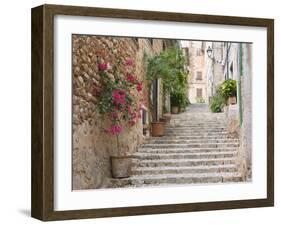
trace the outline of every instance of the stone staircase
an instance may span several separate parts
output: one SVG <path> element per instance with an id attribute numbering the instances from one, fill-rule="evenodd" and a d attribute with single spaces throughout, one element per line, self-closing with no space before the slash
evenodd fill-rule
<path id="1" fill-rule="evenodd" d="M 115 185 L 119 187 L 128 187 L 151 186 L 175 184 L 213 183 L 234 182 L 242 181 L 242 177 L 238 171 L 238 167 L 236 164 L 239 144 L 239 140 L 231 138 L 228 134 L 226 127 L 225 117 L 223 113 L 210 113 L 206 105 L 190 106 L 188 111 L 177 115 L 173 115 L 170 123 L 166 125 L 165 136 L 161 137 L 150 137 L 145 144 L 138 148 L 133 161 L 132 176 L 128 178 L 116 180 Z"/>

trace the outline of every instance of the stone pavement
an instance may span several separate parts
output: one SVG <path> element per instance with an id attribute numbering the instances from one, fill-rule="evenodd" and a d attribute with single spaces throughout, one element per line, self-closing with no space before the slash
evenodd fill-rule
<path id="1" fill-rule="evenodd" d="M 172 116 L 170 123 L 166 125 L 165 136 L 161 137 L 150 137 L 145 144 L 138 148 L 133 161 L 132 177 L 118 180 L 113 180 L 114 187 L 130 187 L 153 186 L 163 186 L 175 184 L 183 184 L 237 182 L 242 181 L 242 177 L 238 171 L 237 160 L 237 156 L 239 144 L 239 140 L 232 138 L 228 135 L 224 113 L 211 113 L 206 104 L 193 104 L 187 108 L 186 112 Z"/>

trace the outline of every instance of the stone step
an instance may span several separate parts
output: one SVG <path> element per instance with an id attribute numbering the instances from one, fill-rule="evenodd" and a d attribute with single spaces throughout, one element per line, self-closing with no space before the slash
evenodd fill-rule
<path id="1" fill-rule="evenodd" d="M 159 153 L 168 153 L 172 154 L 181 153 L 193 153 L 210 152 L 226 152 L 237 151 L 237 148 L 229 147 L 231 148 L 171 148 L 161 149 L 143 148 L 139 148 L 137 153 L 154 153 L 152 154 Z"/>
<path id="2" fill-rule="evenodd" d="M 235 147 L 239 147 L 239 143 L 238 142 L 236 143 L 232 142 L 234 143 L 197 143 L 179 144 L 143 144 L 141 147 L 156 149 L 163 149 L 180 148 L 218 148 Z"/>
<path id="3" fill-rule="evenodd" d="M 141 167 L 133 168 L 132 171 L 132 175 L 138 175 L 157 174 L 176 174 L 195 173 L 213 173 L 232 172 L 237 172 L 237 166 L 234 164 L 224 164 L 226 165 L 202 166 L 182 167 Z"/>
<path id="4" fill-rule="evenodd" d="M 212 133 L 223 132 L 227 132 L 227 129 L 225 128 L 221 128 L 207 129 L 201 130 L 203 129 L 169 129 L 165 128 L 165 134 L 171 134 L 188 133 L 210 133 L 214 132 Z"/>
<path id="5" fill-rule="evenodd" d="M 196 135 L 180 136 L 176 135 L 172 136 L 173 135 L 168 136 L 156 137 L 150 137 L 146 139 L 147 142 L 157 140 L 200 140 L 217 139 L 221 139 L 223 140 L 228 139 L 232 140 L 234 138 L 232 138 L 227 134 L 225 135 L 212 135 L 208 136 Z"/>
<path id="6" fill-rule="evenodd" d="M 162 185 L 162 186 L 174 184 L 194 184 L 199 183 L 203 184 L 208 183 L 213 183 L 234 182 L 238 182 L 242 181 L 242 178 L 240 174 L 235 172 L 233 173 L 229 172 L 231 173 L 201 173 L 195 174 L 197 173 L 191 174 L 176 174 L 154 175 L 140 175 L 134 176 L 116 181 L 117 184 L 118 182 L 118 187 L 140 187 L 148 185 L 148 186 L 155 185 Z"/>
<path id="7" fill-rule="evenodd" d="M 218 158 L 216 159 L 182 159 L 170 160 L 172 159 L 164 160 L 140 160 L 134 159 L 132 163 L 133 166 L 136 167 L 153 167 L 172 166 L 190 166 L 209 165 L 215 165 L 230 164 L 234 164 L 236 163 L 234 158 Z"/>
<path id="8" fill-rule="evenodd" d="M 231 158 L 237 156 L 237 151 L 229 151 L 225 152 L 211 152 L 191 153 L 166 153 L 153 153 L 155 154 L 147 153 L 137 153 L 133 156 L 136 158 L 140 160 L 151 160 L 164 159 L 168 160 L 168 159 L 172 160 L 177 159 L 204 159 L 227 158 Z"/>
<path id="9" fill-rule="evenodd" d="M 237 139 L 208 139 L 204 138 L 206 139 L 188 140 L 180 139 L 160 139 L 162 140 L 156 139 L 151 140 L 153 139 L 147 141 L 147 144 L 180 144 L 197 143 L 232 143 L 237 143 L 240 141 Z"/>
<path id="10" fill-rule="evenodd" d="M 221 123 L 215 122 L 209 122 L 203 123 L 195 122 L 192 124 L 187 123 L 189 122 L 168 122 L 170 123 L 166 123 L 166 127 L 203 127 L 203 128 L 208 126 L 213 127 L 222 127 L 227 125 L 227 123 L 225 122 Z"/>
<path id="11" fill-rule="evenodd" d="M 187 123 L 177 123 L 179 124 L 168 123 L 167 122 L 166 127 L 176 128 L 180 127 L 185 128 L 193 128 L 193 127 L 197 128 L 200 127 L 198 128 L 214 127 L 224 127 L 228 124 L 224 123 L 201 123 L 197 122 L 199 123 L 191 123 L 193 124 Z"/>
<path id="12" fill-rule="evenodd" d="M 225 135 L 229 135 L 229 133 L 225 131 L 221 131 L 213 132 L 215 131 L 210 132 L 202 131 L 203 132 L 193 131 L 194 132 L 190 131 L 178 131 L 176 132 L 165 132 L 164 136 L 216 136 Z"/>
<path id="13" fill-rule="evenodd" d="M 212 123 L 216 122 L 221 123 L 226 122 L 226 120 L 224 116 L 220 116 L 218 117 L 214 116 L 210 116 L 206 115 L 195 117 L 190 117 L 190 115 L 188 115 L 184 117 L 177 117 L 179 118 L 172 117 L 170 121 L 171 122 L 176 122 L 174 123 L 183 122 L 187 123 L 192 122 L 198 122 L 203 123 L 201 122 Z"/>

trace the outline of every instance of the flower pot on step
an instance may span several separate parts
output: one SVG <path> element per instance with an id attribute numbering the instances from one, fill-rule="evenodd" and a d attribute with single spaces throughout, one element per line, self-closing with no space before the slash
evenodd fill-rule
<path id="1" fill-rule="evenodd" d="M 164 124 L 166 123 L 162 122 L 152 122 L 151 124 L 152 126 L 151 135 L 155 137 L 163 136 L 164 134 Z"/>
<path id="2" fill-rule="evenodd" d="M 178 114 L 179 112 L 179 106 L 172 106 L 171 108 L 172 114 Z"/>
<path id="3" fill-rule="evenodd" d="M 110 159 L 111 163 L 112 177 L 117 179 L 124 178 L 128 178 L 131 174 L 132 160 L 132 156 L 111 156 Z"/>
<path id="4" fill-rule="evenodd" d="M 237 102 L 235 95 L 234 97 L 229 97 L 228 101 L 228 105 L 235 105 Z"/>

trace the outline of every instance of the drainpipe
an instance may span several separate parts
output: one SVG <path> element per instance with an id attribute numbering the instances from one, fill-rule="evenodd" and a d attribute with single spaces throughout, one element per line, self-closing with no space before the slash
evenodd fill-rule
<path id="1" fill-rule="evenodd" d="M 226 48 L 227 46 L 226 50 L 227 48 L 226 57 L 226 62 L 227 60 L 226 64 L 227 62 L 227 67 L 226 80 L 229 78 L 229 58 L 228 60 L 229 55 L 229 51 L 228 42 L 226 42 Z"/>
<path id="2" fill-rule="evenodd" d="M 237 95 L 239 107 L 239 117 L 240 127 L 242 126 L 243 120 L 243 114 L 242 103 L 241 86 L 241 77 L 243 72 L 242 69 L 242 43 L 239 43 L 238 54 L 239 63 L 238 64 L 238 71 L 237 88 Z"/>

